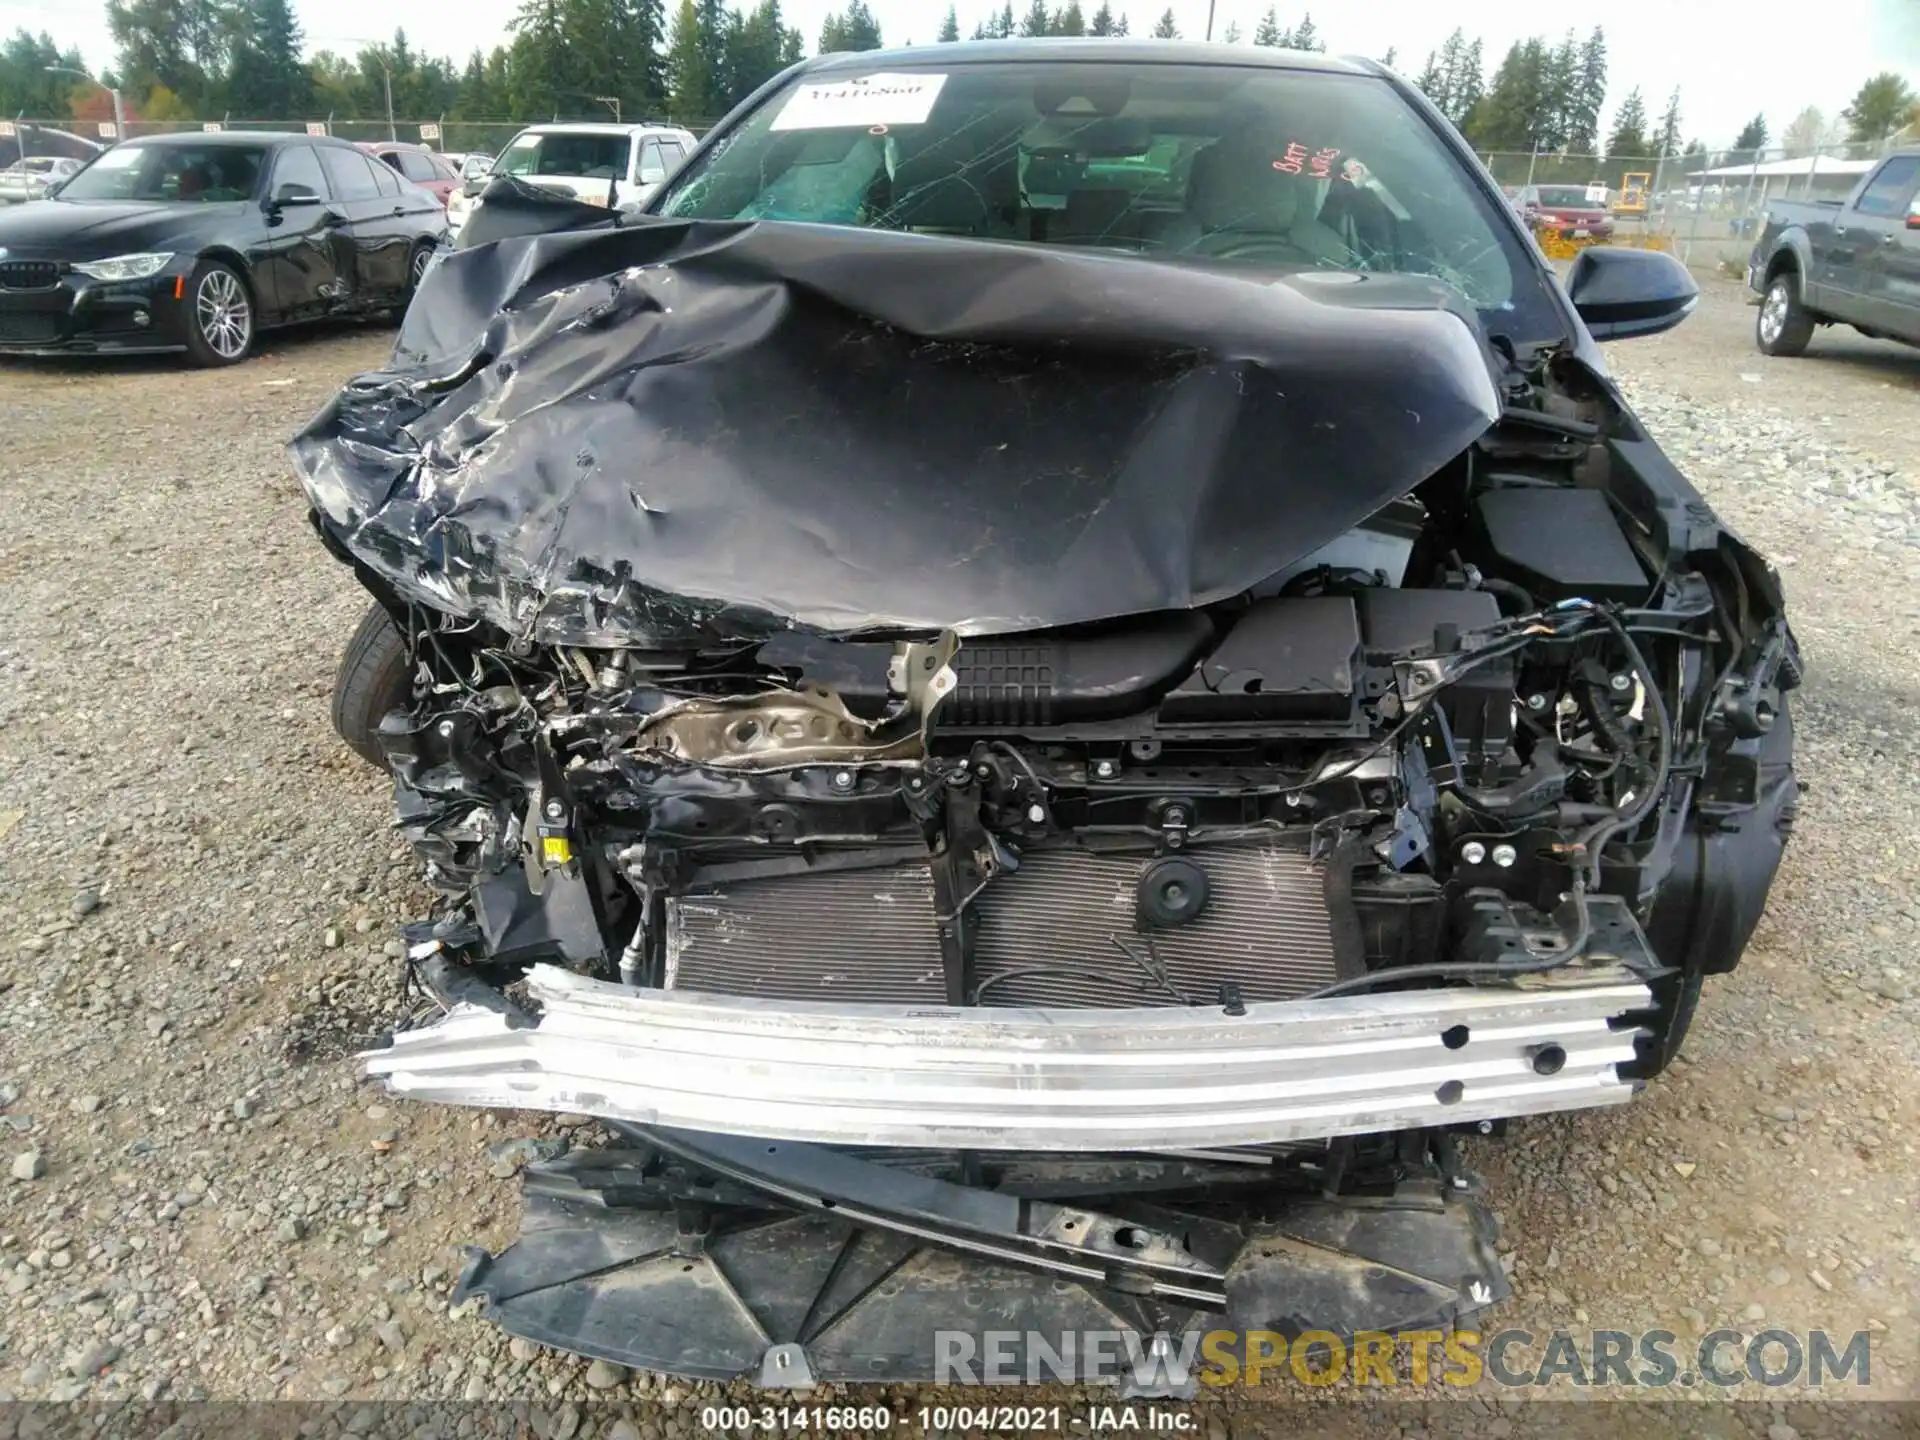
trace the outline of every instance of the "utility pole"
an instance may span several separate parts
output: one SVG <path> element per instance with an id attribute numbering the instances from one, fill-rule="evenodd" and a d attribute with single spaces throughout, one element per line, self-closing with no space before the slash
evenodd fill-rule
<path id="1" fill-rule="evenodd" d="M 1205 37 L 1208 42 L 1212 42 L 1215 14 L 1216 0 L 1209 0 L 1208 16 Z"/>
<path id="2" fill-rule="evenodd" d="M 609 106 L 613 114 L 616 124 L 621 123 L 622 117 L 622 103 L 619 97 L 602 95 L 591 97 L 597 102 Z"/>
<path id="3" fill-rule="evenodd" d="M 383 71 L 385 94 L 385 102 L 390 141 L 398 141 L 393 107 L 390 63 L 383 54 L 380 62 Z"/>

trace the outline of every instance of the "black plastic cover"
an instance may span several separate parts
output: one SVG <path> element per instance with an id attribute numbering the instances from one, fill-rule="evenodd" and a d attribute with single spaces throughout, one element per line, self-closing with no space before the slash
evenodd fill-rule
<path id="1" fill-rule="evenodd" d="M 1487 591 L 1447 589 L 1395 589 L 1376 587 L 1358 591 L 1357 600 L 1366 650 L 1382 655 L 1435 649 L 1449 628 L 1456 637 L 1497 624 L 1502 616 L 1497 598 Z M 1513 728 L 1515 661 L 1510 657 L 1486 661 L 1463 674 L 1445 688 L 1439 699 L 1457 749 L 1468 757 L 1498 757 L 1508 748 Z"/>
<path id="2" fill-rule="evenodd" d="M 1477 498 L 1474 514 L 1490 569 L 1527 587 L 1539 601 L 1577 597 L 1637 604 L 1646 601 L 1651 583 L 1603 492 L 1594 489 L 1529 486 L 1513 486 L 1488 490 Z"/>
<path id="3" fill-rule="evenodd" d="M 1475 315 L 1446 285 L 1423 277 L 1209 268 L 1060 248 L 773 222 L 607 224 L 518 237 L 452 251 L 430 272 L 409 310 L 389 369 L 353 380 L 292 445 L 295 464 L 324 531 L 396 595 L 546 643 L 645 645 L 805 628 L 830 633 L 907 629 L 995 635 L 1213 603 L 1239 594 L 1413 488 L 1483 434 L 1498 412 L 1492 370 Z M 492 191 L 477 215 L 536 229 L 543 200 Z M 578 225 L 583 207 L 555 202 L 556 225 Z"/>
<path id="4" fill-rule="evenodd" d="M 1214 632 L 1206 616 L 1193 612 L 1171 612 L 1097 634 L 1047 633 L 992 638 L 962 647 L 951 662 L 957 682 L 939 709 L 937 722 L 942 728 L 1067 724 L 1134 714 L 1146 710 L 1188 670 Z"/>
<path id="5" fill-rule="evenodd" d="M 1354 714 L 1360 635 L 1354 602 L 1344 596 L 1266 599 L 1255 603 L 1239 616 L 1221 644 L 1160 704 L 1159 717 L 1165 723 L 1275 722 L 1279 723 L 1346 722 Z"/>

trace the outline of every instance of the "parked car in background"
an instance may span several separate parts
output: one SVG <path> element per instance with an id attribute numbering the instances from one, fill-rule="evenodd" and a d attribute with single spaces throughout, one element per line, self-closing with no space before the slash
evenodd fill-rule
<path id="1" fill-rule="evenodd" d="M 43 198 L 51 188 L 77 172 L 84 162 L 72 158 L 49 156 L 30 156 L 0 171 L 0 203 L 22 203 Z"/>
<path id="2" fill-rule="evenodd" d="M 1903 150 L 1890 155 L 1864 177 L 1845 200 L 1781 201 L 1768 205 L 1764 226 L 1749 258 L 1748 285 L 1763 297 L 1756 323 L 1756 344 L 1764 355 L 1793 356 L 1803 352 L 1816 326 L 1844 322 L 1869 336 L 1920 344 L 1920 190 L 1920 150 Z"/>
<path id="3" fill-rule="evenodd" d="M 1554 232 L 1567 239 L 1606 239 L 1611 237 L 1614 227 L 1605 191 L 1580 185 L 1528 185 L 1519 190 L 1516 199 L 1517 210 L 1536 236 Z"/>
<path id="4" fill-rule="evenodd" d="M 445 158 L 421 145 L 404 142 L 362 142 L 359 147 L 374 156 L 403 177 L 433 194 L 445 206 L 460 183 L 458 172 Z"/>
<path id="5" fill-rule="evenodd" d="M 696 146 L 695 136 L 682 128 L 652 124 L 563 123 L 531 126 L 518 133 L 495 159 L 486 175 L 510 175 L 528 184 L 555 190 L 571 198 L 627 212 L 637 211 Z M 479 203 L 487 179 L 478 177 L 467 182 L 449 203 L 449 221 L 456 233 Z"/>
<path id="6" fill-rule="evenodd" d="M 438 153 L 440 159 L 450 166 L 457 178 L 462 182 L 484 175 L 492 167 L 493 159 L 492 153 L 443 151 Z"/>
<path id="7" fill-rule="evenodd" d="M 228 133 L 169 136 L 127 141 L 105 152 L 66 181 L 52 199 L 0 216 L 0 353 L 186 352 L 196 365 L 227 365 L 246 357 L 259 331 L 288 322 L 403 308 L 446 231 L 445 211 L 433 196 L 347 142 L 308 136 Z"/>

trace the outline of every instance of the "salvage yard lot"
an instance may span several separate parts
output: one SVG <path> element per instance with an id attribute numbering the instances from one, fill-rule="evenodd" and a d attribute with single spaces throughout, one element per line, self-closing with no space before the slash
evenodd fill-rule
<path id="1" fill-rule="evenodd" d="M 401 1014 L 394 924 L 426 906 L 413 862 L 389 831 L 386 787 L 333 737 L 326 716 L 334 663 L 365 599 L 314 539 L 281 446 L 343 380 L 384 360 L 389 331 L 278 335 L 258 358 L 230 372 L 188 372 L 172 361 L 0 366 L 0 1114 L 0 1346 L 0 1397 L 493 1397 L 658 1399 L 639 1432 L 688 1431 L 703 1387 L 634 1376 L 529 1348 L 446 1303 L 462 1243 L 502 1245 L 518 1223 L 512 1160 L 488 1149 L 518 1135 L 564 1133 L 543 1117 L 485 1116 L 387 1101 L 357 1083 L 349 1052 Z M 1913 1395 L 1920 1384 L 1920 1225 L 1915 1225 L 1920 1001 L 1920 752 L 1914 740 L 1920 631 L 1920 353 L 1827 332 L 1799 362 L 1758 356 L 1741 290 L 1709 281 L 1699 313 L 1675 333 L 1611 348 L 1632 400 L 1656 437 L 1745 536 L 1781 563 L 1810 675 L 1797 714 L 1807 799 L 1769 912 L 1739 973 L 1710 985 L 1682 1064 L 1626 1109 L 1517 1124 L 1508 1142 L 1469 1148 L 1504 1222 L 1517 1295 L 1488 1328 L 1874 1330 L 1873 1394 Z M 1747 1423 L 1762 1434 L 1780 1413 L 1756 1407 Z"/>

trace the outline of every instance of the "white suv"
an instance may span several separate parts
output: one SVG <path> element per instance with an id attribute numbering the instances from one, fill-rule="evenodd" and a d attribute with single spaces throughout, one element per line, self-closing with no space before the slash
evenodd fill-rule
<path id="1" fill-rule="evenodd" d="M 654 124 L 558 123 L 529 126 L 514 137 L 495 159 L 490 175 L 511 175 L 524 182 L 564 192 L 583 201 L 625 211 L 637 210 L 697 144 L 694 136 L 685 129 Z M 449 227 L 457 232 L 479 203 L 478 194 L 490 177 L 483 177 L 456 191 L 448 207 Z"/>

